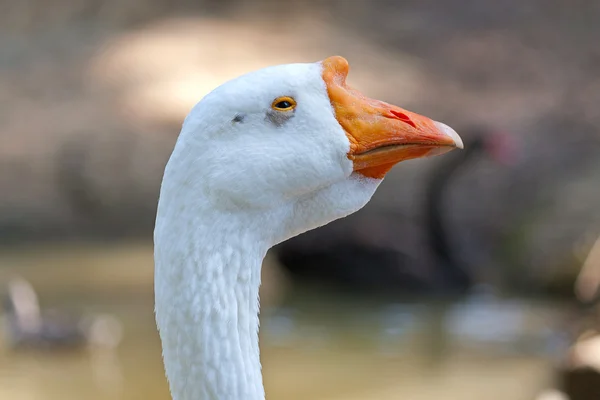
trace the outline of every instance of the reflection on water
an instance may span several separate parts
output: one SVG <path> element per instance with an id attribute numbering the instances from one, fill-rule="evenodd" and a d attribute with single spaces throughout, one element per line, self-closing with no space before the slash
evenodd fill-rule
<path id="1" fill-rule="evenodd" d="M 266 389 L 269 399 L 303 400 L 430 399 L 477 399 L 530 400 L 550 383 L 555 356 L 564 346 L 564 339 L 558 330 L 562 314 L 560 305 L 521 300 L 502 300 L 483 294 L 452 304 L 430 304 L 421 302 L 394 304 L 328 295 L 318 292 L 289 293 L 278 306 L 264 307 L 261 319 L 261 345 Z M 44 306 L 65 307 L 86 313 L 107 313 L 116 316 L 123 325 L 123 340 L 115 351 L 90 348 L 84 350 L 60 351 L 11 350 L 5 347 L 0 352 L 0 399 L 25 400 L 68 399 L 169 399 L 163 372 L 159 342 L 154 323 L 152 304 L 152 250 L 148 244 L 113 247 L 24 249 L 0 254 L 0 278 L 4 284 L 13 272 L 33 282 Z"/>

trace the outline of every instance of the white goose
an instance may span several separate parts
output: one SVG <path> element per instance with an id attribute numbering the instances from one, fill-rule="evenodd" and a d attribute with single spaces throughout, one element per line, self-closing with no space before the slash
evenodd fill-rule
<path id="1" fill-rule="evenodd" d="M 279 242 L 357 211 L 367 203 L 387 172 L 400 161 L 444 153 L 463 144 L 460 137 L 448 126 L 383 102 L 370 99 L 345 84 L 349 64 L 341 57 L 332 57 L 317 63 L 280 65 L 253 72 L 219 86 L 194 107 L 186 119 L 171 157 L 166 167 L 159 200 L 155 230 L 155 286 L 156 318 L 161 340 L 166 373 L 173 400 L 261 400 L 265 398 L 260 363 L 258 337 L 259 291 L 262 261 L 268 249 Z"/>

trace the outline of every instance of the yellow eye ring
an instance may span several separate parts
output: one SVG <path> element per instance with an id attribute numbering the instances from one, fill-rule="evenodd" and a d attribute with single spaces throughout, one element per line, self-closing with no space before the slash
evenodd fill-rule
<path id="1" fill-rule="evenodd" d="M 297 104 L 295 100 L 291 97 L 287 96 L 282 96 L 284 97 L 279 97 L 275 99 L 272 103 L 271 108 L 274 110 L 282 112 L 289 111 L 293 110 L 296 106 Z"/>

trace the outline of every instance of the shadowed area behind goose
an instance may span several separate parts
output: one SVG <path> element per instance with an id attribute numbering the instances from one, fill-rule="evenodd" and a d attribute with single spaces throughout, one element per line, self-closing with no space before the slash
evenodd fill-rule
<path id="1" fill-rule="evenodd" d="M 497 168 L 507 168 L 517 160 L 519 150 L 511 136 L 489 127 L 470 127 L 460 130 L 465 142 L 465 150 L 448 155 L 431 170 L 425 181 L 424 199 L 418 201 L 423 210 L 421 225 L 425 227 L 424 243 L 418 245 L 426 252 L 416 252 L 410 248 L 413 244 L 405 241 L 403 236 L 393 233 L 402 231 L 401 225 L 408 223 L 402 216 L 388 215 L 376 217 L 357 214 L 289 240 L 276 247 L 274 251 L 283 268 L 300 280 L 329 284 L 349 291 L 360 290 L 398 296 L 407 295 L 453 296 L 466 294 L 477 282 L 498 285 L 507 283 L 502 281 L 486 282 L 478 262 L 469 259 L 470 249 L 461 249 L 457 236 L 461 235 L 461 222 L 452 224 L 449 218 L 452 214 L 454 205 L 450 201 L 449 192 L 453 182 L 469 169 L 477 168 L 477 163 L 488 160 L 494 162 Z M 472 248 L 482 245 L 473 240 L 467 245 Z M 492 259 L 491 254 L 484 254 L 483 259 Z"/>

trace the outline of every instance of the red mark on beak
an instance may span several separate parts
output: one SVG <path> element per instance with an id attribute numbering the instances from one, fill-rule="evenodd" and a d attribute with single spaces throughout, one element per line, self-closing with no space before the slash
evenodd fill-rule
<path id="1" fill-rule="evenodd" d="M 391 114 L 398 119 L 410 125 L 415 128 L 416 128 L 416 126 L 414 122 L 405 114 L 401 112 L 393 110 L 390 110 Z"/>

